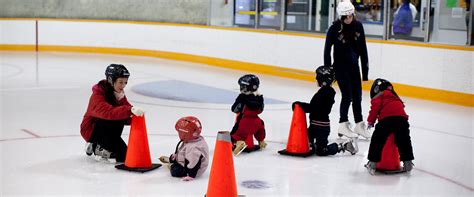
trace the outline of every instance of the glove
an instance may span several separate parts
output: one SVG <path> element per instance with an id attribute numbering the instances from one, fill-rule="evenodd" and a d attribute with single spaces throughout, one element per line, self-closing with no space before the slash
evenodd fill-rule
<path id="1" fill-rule="evenodd" d="M 263 140 L 258 142 L 259 144 L 260 149 L 265 149 L 267 145 L 267 143 Z"/>
<path id="2" fill-rule="evenodd" d="M 296 101 L 292 103 L 292 111 L 293 111 L 296 104 L 300 105 L 301 107 L 301 102 L 300 101 Z"/>
<path id="3" fill-rule="evenodd" d="M 194 180 L 194 178 L 189 176 L 187 176 L 181 179 L 183 181 L 190 181 Z"/>
<path id="4" fill-rule="evenodd" d="M 170 163 L 172 163 L 176 162 L 176 153 L 175 155 L 174 153 L 170 155 L 169 159 Z"/>
<path id="5" fill-rule="evenodd" d="M 143 116 L 145 112 L 144 110 L 138 107 L 135 106 L 131 108 L 131 111 L 133 115 L 138 116 Z"/>
<path id="6" fill-rule="evenodd" d="M 170 163 L 170 158 L 166 156 L 160 156 L 159 159 L 162 163 Z"/>

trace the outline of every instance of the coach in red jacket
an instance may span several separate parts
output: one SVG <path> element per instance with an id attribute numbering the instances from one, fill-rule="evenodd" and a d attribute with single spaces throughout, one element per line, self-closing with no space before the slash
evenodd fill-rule
<path id="1" fill-rule="evenodd" d="M 117 162 L 124 162 L 126 153 L 127 146 L 121 137 L 122 132 L 125 124 L 129 124 L 131 115 L 143 116 L 144 111 L 137 107 L 133 107 L 128 101 L 123 90 L 127 84 L 130 75 L 125 66 L 118 64 L 112 64 L 106 68 L 105 74 L 107 79 L 101 81 L 92 87 L 92 94 L 89 101 L 88 107 L 81 124 L 81 135 L 87 143 L 86 148 L 86 154 L 89 155 L 95 154 L 107 159 L 111 158 L 115 158 Z"/>

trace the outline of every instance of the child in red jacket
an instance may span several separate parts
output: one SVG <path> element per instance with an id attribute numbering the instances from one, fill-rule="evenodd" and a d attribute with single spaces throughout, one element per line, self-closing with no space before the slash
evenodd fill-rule
<path id="1" fill-rule="evenodd" d="M 137 107 L 133 107 L 128 101 L 123 90 L 127 84 L 130 73 L 123 65 L 117 64 L 111 64 L 105 70 L 106 79 L 93 86 L 92 90 L 92 94 L 89 101 L 88 107 L 81 124 L 81 134 L 86 142 L 86 154 L 90 156 L 94 153 L 102 158 L 107 159 L 115 158 L 117 162 L 124 162 L 127 148 L 126 144 L 121 137 L 124 125 L 129 124 L 131 115 L 142 116 L 145 112 Z"/>
<path id="2" fill-rule="evenodd" d="M 312 150 L 316 155 L 321 156 L 335 155 L 337 153 L 347 151 L 354 155 L 358 152 L 358 147 L 357 143 L 354 139 L 350 139 L 342 143 L 328 143 L 328 137 L 330 133 L 330 122 L 329 115 L 333 106 L 336 92 L 331 86 L 335 79 L 335 75 L 333 69 L 327 66 L 321 66 L 316 69 L 316 78 L 318 85 L 320 88 L 314 95 L 309 103 L 297 101 L 292 104 L 292 109 L 294 109 L 295 105 L 299 105 L 305 113 L 309 113 L 310 124 L 307 130 L 308 134 L 309 143 Z"/>
<path id="3" fill-rule="evenodd" d="M 411 171 L 413 167 L 412 159 L 414 160 L 409 128 L 408 117 L 404 109 L 404 103 L 398 96 L 394 90 L 393 86 L 389 81 L 378 78 L 374 82 L 371 88 L 371 107 L 367 121 L 369 129 L 373 127 L 376 120 L 378 120 L 378 122 L 373 133 L 369 149 L 367 168 L 371 174 L 374 174 L 377 162 L 380 162 L 383 149 L 389 135 L 393 133 L 398 150 L 400 155 L 400 159 L 404 164 L 402 168 L 403 171 Z"/>
<path id="4" fill-rule="evenodd" d="M 266 134 L 263 120 L 259 118 L 258 114 L 262 113 L 264 108 L 264 100 L 262 95 L 257 91 L 259 86 L 259 78 L 252 74 L 248 74 L 241 77 L 238 81 L 241 92 L 230 109 L 235 113 L 238 114 L 237 119 L 231 132 L 231 138 L 234 145 L 234 150 L 233 152 L 235 156 L 239 155 L 243 151 L 249 152 L 265 148 L 267 144 L 264 140 Z M 253 136 L 257 139 L 259 145 L 255 147 L 253 143 Z"/>

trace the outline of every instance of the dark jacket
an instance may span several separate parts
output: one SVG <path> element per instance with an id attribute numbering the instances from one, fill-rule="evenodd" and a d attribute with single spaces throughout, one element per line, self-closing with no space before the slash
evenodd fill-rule
<path id="1" fill-rule="evenodd" d="M 404 105 L 401 99 L 389 90 L 386 90 L 381 93 L 375 96 L 371 101 L 371 106 L 369 114 L 367 121 L 369 124 L 373 125 L 378 118 L 379 122 L 385 118 L 390 117 L 396 116 L 400 116 L 408 119 L 408 115 L 406 113 L 404 109 Z"/>
<path id="2" fill-rule="evenodd" d="M 252 134 L 259 142 L 265 139 L 266 134 L 264 126 L 264 122 L 258 116 L 258 114 L 262 113 L 264 109 L 264 100 L 262 95 L 258 95 L 250 94 L 249 95 L 243 94 L 239 94 L 231 108 L 233 112 L 238 114 L 233 128 L 231 133 L 231 137 L 233 141 L 237 141 L 241 140 L 245 141 L 248 139 L 252 139 Z M 248 148 L 253 148 L 253 141 L 247 144 Z"/>
<path id="3" fill-rule="evenodd" d="M 96 119 L 111 120 L 125 120 L 130 119 L 132 106 L 125 97 L 118 101 L 114 97 L 113 92 L 106 91 L 106 87 L 107 83 L 104 79 L 97 84 L 92 87 L 92 94 L 90 98 L 86 113 L 84 115 L 83 120 L 81 124 L 81 134 L 83 138 L 87 141 L 89 141 L 95 126 Z"/>
<path id="4" fill-rule="evenodd" d="M 342 26 L 343 22 L 337 19 L 333 24 L 328 30 L 325 44 L 324 55 L 324 64 L 328 66 L 333 66 L 336 72 L 351 72 L 355 71 L 359 69 L 358 64 L 359 57 L 361 58 L 362 70 L 362 78 L 364 81 L 368 80 L 368 57 L 364 29 L 361 23 L 355 20 L 351 24 L 352 32 L 349 37 L 345 36 Z M 334 46 L 334 50 L 333 54 L 334 58 L 334 62 L 332 65 L 331 50 L 332 46 Z M 344 25 L 344 27 L 349 27 L 349 25 Z"/>
<path id="5" fill-rule="evenodd" d="M 241 93 L 236 99 L 234 103 L 231 108 L 231 110 L 235 113 L 241 113 L 243 110 L 245 105 L 249 110 L 248 109 L 248 113 L 256 115 L 261 113 L 263 111 L 264 107 L 264 100 L 262 95 L 244 94 Z"/>
<path id="6" fill-rule="evenodd" d="M 329 115 L 331 111 L 331 109 L 335 101 L 334 98 L 336 93 L 334 89 L 330 86 L 322 86 L 318 91 L 312 98 L 310 102 L 311 103 L 308 103 L 300 102 L 300 105 L 305 113 L 310 113 L 309 117 L 311 122 L 318 121 L 329 122 Z"/>

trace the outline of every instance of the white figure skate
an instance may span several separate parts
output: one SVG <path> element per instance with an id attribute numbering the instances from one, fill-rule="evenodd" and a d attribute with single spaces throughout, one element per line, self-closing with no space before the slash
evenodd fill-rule
<path id="1" fill-rule="evenodd" d="M 356 125 L 354 131 L 356 133 L 367 139 L 370 139 L 371 137 L 371 135 L 368 129 L 367 130 L 367 126 L 365 122 L 363 121 L 356 123 Z"/>
<path id="2" fill-rule="evenodd" d="M 359 136 L 351 130 L 351 124 L 348 122 L 341 122 L 338 129 L 338 136 L 341 137 L 344 135 L 345 136 L 349 138 L 356 138 Z"/>

